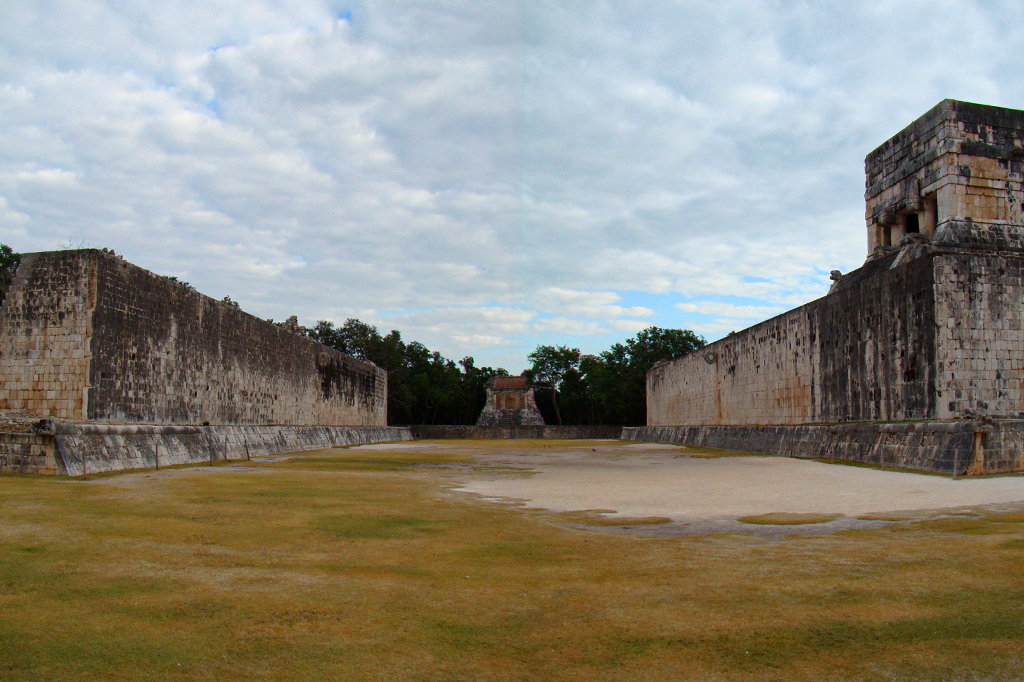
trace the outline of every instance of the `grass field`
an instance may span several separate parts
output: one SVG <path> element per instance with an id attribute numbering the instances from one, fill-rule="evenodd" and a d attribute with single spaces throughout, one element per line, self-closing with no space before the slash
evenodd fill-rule
<path id="1" fill-rule="evenodd" d="M 450 491 L 444 466 L 465 460 L 454 454 L 329 450 L 251 466 L 201 467 L 78 481 L 0 476 L 0 680 L 1014 680 L 1024 678 L 1024 513 L 980 513 L 976 518 L 937 518 L 860 531 L 769 541 L 743 535 L 664 539 L 577 529 L 582 514 L 559 515 L 487 503 Z"/>

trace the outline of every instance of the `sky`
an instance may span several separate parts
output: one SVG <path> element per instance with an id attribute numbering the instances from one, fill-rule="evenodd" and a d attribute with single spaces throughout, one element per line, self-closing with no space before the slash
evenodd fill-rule
<path id="1" fill-rule="evenodd" d="M 1024 4 L 1016 0 L 660 0 L 602 2 L 255 0 L 4 0 L 0 5 L 0 241 L 21 252 L 103 246 L 156 273 L 177 276 L 214 298 L 229 296 L 255 316 L 305 323 L 355 317 L 456 358 L 519 372 L 538 344 L 564 344 L 595 354 L 649 326 L 692 329 L 711 341 L 825 294 L 831 269 L 854 270 L 866 258 L 863 163 L 865 155 L 945 97 L 1024 109 Z"/>

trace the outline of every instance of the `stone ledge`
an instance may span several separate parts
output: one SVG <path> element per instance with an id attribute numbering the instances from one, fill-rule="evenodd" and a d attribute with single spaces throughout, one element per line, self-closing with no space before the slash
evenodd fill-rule
<path id="1" fill-rule="evenodd" d="M 970 421 L 935 421 L 911 423 L 857 423 L 833 425 L 664 426 L 623 428 L 622 439 L 688 445 L 760 454 L 808 458 L 828 458 L 855 461 L 897 468 L 957 474 L 982 474 L 1024 471 L 1024 421 L 1007 420 L 990 423 Z"/>
<path id="2" fill-rule="evenodd" d="M 0 434 L 0 472 L 72 476 L 165 466 L 245 459 L 252 457 L 379 442 L 411 440 L 412 435 L 408 428 L 394 427 L 320 426 L 211 426 L 207 427 L 147 425 L 74 425 L 60 424 L 55 435 Z"/>
<path id="3" fill-rule="evenodd" d="M 615 426 L 560 426 L 556 425 L 536 426 L 469 426 L 447 425 L 416 425 L 408 427 L 415 439 L 619 439 L 623 427 Z"/>

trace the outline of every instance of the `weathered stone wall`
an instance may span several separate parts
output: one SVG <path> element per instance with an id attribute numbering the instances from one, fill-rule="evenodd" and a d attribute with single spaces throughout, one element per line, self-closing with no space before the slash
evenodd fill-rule
<path id="1" fill-rule="evenodd" d="M 814 317 L 805 306 L 725 338 L 674 362 L 657 365 L 648 374 L 647 402 L 649 424 L 776 423 L 800 423 L 813 419 L 814 398 L 813 394 L 817 331 Z"/>
<path id="2" fill-rule="evenodd" d="M 934 311 L 930 257 L 926 256 L 893 266 L 901 254 L 893 253 L 845 276 L 830 295 L 732 335 L 676 361 L 655 366 L 647 375 L 648 425 L 757 424 L 791 424 L 856 420 L 922 419 L 934 416 Z"/>
<path id="3" fill-rule="evenodd" d="M 259 426 L 220 425 L 216 426 L 90 425 L 56 424 L 56 433 L 47 435 L 27 434 L 0 434 L 0 473 L 11 473 L 74 476 L 149 468 L 243 460 L 255 457 L 370 443 L 412 440 L 409 428 L 399 427 L 294 426 L 285 425 Z"/>
<path id="4" fill-rule="evenodd" d="M 500 426 L 426 425 L 416 425 L 409 427 L 414 438 L 419 439 L 618 439 L 622 431 L 622 427 L 616 426 L 590 425 Z"/>
<path id="5" fill-rule="evenodd" d="M 952 474 L 986 474 L 1024 470 L 1024 421 L 1007 421 L 991 425 L 981 425 L 971 422 L 865 423 L 834 425 L 805 425 L 630 427 L 623 429 L 622 437 L 627 440 L 666 443 L 793 457 L 855 461 L 890 468 L 921 470 Z"/>
<path id="6" fill-rule="evenodd" d="M 949 418 L 964 414 L 966 409 L 1001 417 L 1024 417 L 1024 253 L 1011 251 L 1002 252 L 951 250 L 936 257 L 934 261 L 937 331 L 936 382 L 937 408 L 935 416 Z"/>
<path id="7" fill-rule="evenodd" d="M 24 434 L 20 433 L 0 433 L 0 473 L 13 473 L 47 475 L 55 475 L 61 473 L 56 456 L 56 450 L 53 435 Z"/>
<path id="8" fill-rule="evenodd" d="M 285 425 L 263 426 L 222 425 L 209 427 L 109 426 L 59 426 L 55 436 L 57 473 L 63 475 L 80 476 L 84 470 L 88 474 L 189 464 L 212 463 L 262 456 L 381 442 L 412 440 L 409 428 L 398 427 L 298 426 Z"/>
<path id="9" fill-rule="evenodd" d="M 896 246 L 908 230 L 914 229 L 907 217 L 912 217 L 920 234 L 940 240 L 944 225 L 969 220 L 974 223 L 972 241 L 1009 235 L 1017 242 L 1024 238 L 1024 123 L 1024 112 L 946 99 L 866 157 L 866 212 L 869 252 L 879 246 Z"/>
<path id="10" fill-rule="evenodd" d="M 90 347 L 92 309 L 95 305 L 95 261 L 80 257 L 52 258 L 45 254 L 28 254 L 23 256 L 16 276 L 0 310 L 0 409 L 23 410 L 44 416 L 72 419 L 84 419 L 85 387 L 89 384 Z"/>
<path id="11" fill-rule="evenodd" d="M 386 423 L 386 372 L 262 320 L 104 252 L 85 250 L 30 254 L 23 259 L 16 281 L 3 306 L 3 325 L 0 329 L 0 371 L 4 380 L 0 409 L 23 409 L 46 416 L 116 422 L 200 424 L 317 424 L 381 426 Z"/>
<path id="12" fill-rule="evenodd" d="M 910 244 L 901 251 L 871 262 L 843 277 L 831 293 L 807 306 L 816 319 L 818 353 L 815 371 L 815 409 L 809 422 L 880 421 L 935 418 L 935 320 L 932 254 L 922 252 L 916 244 Z"/>

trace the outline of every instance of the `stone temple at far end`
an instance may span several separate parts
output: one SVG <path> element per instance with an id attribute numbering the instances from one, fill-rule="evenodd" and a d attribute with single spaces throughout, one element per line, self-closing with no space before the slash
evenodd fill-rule
<path id="1" fill-rule="evenodd" d="M 485 406 L 477 422 L 477 426 L 541 426 L 545 424 L 543 417 L 536 405 L 534 389 L 525 376 L 498 376 L 488 381 Z"/>

